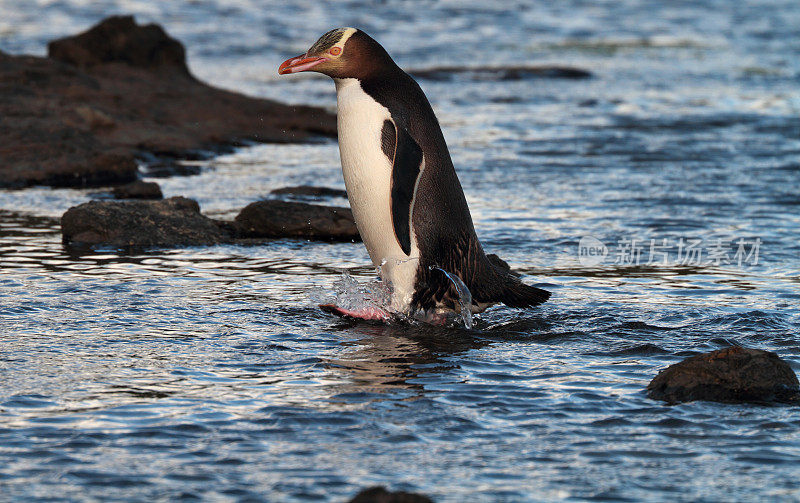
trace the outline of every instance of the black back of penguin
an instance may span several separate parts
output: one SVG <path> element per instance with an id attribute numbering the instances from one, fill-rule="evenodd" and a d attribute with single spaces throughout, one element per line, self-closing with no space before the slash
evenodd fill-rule
<path id="1" fill-rule="evenodd" d="M 369 95 L 388 109 L 398 128 L 403 128 L 421 149 L 424 161 L 424 168 L 416 185 L 411 225 L 420 251 L 420 261 L 414 297 L 412 303 L 415 308 L 430 309 L 441 303 L 451 308 L 457 307 L 458 293 L 451 281 L 439 268 L 458 275 L 469 289 L 476 304 L 504 303 L 512 307 L 526 307 L 540 304 L 549 298 L 549 292 L 523 284 L 510 272 L 504 262 L 488 258 L 478 241 L 463 190 L 455 171 L 440 125 L 426 96 L 415 80 L 392 62 L 379 71 L 370 72 L 359 79 L 362 89 Z M 381 46 L 360 30 L 351 37 L 366 45 L 376 45 L 388 57 Z"/>

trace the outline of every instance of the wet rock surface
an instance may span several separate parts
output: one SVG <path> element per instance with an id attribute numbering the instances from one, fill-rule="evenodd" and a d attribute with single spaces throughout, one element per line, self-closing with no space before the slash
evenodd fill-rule
<path id="1" fill-rule="evenodd" d="M 111 194 L 117 199 L 163 199 L 163 195 L 159 185 L 155 182 L 146 182 L 139 180 L 125 185 L 114 187 Z"/>
<path id="2" fill-rule="evenodd" d="M 100 245 L 119 247 L 170 246 L 204 245 L 228 242 L 232 238 L 215 221 L 202 215 L 196 201 L 182 197 L 175 197 L 160 201 L 92 201 L 69 209 L 61 218 L 62 237 L 65 244 L 80 246 L 96 246 Z"/>
<path id="3" fill-rule="evenodd" d="M 373 487 L 360 492 L 349 501 L 349 503 L 433 503 L 433 500 L 427 496 L 414 493 L 410 493 L 402 491 L 395 491 L 391 492 L 382 487 Z"/>
<path id="4" fill-rule="evenodd" d="M 673 403 L 701 400 L 723 402 L 792 402 L 800 400 L 799 386 L 797 377 L 789 365 L 772 352 L 735 346 L 695 356 L 673 365 L 662 371 L 651 381 L 647 388 L 648 397 Z"/>
<path id="5" fill-rule="evenodd" d="M 261 238 L 278 237 L 302 237 L 316 239 L 340 241 L 361 240 L 350 208 L 313 205 L 299 202 L 291 202 L 275 200 L 268 200 L 252 203 L 243 209 L 235 219 L 235 223 L 241 236 Z"/>
<path id="6" fill-rule="evenodd" d="M 16 56 L 0 53 L 0 117 L 4 118 L 0 132 L 0 187 L 19 188 L 34 185 L 67 186 L 99 186 L 133 182 L 137 176 L 136 156 L 143 152 L 161 156 L 181 157 L 185 152 L 248 141 L 267 142 L 298 142 L 317 135 L 336 136 L 335 116 L 316 107 L 286 105 L 269 100 L 253 98 L 209 86 L 195 79 L 188 71 L 182 44 L 169 36 L 157 25 L 139 26 L 131 16 L 115 16 L 107 19 L 82 34 L 51 42 L 48 57 Z"/>
<path id="7" fill-rule="evenodd" d="M 285 187 L 273 190 L 270 194 L 281 195 L 287 195 L 314 198 L 339 197 L 347 198 L 347 194 L 345 190 L 325 187 L 303 185 L 299 186 Z"/>
<path id="8" fill-rule="evenodd" d="M 62 239 L 65 244 L 78 247 L 110 246 L 118 248 L 141 247 L 201 246 L 224 243 L 257 244 L 276 238 L 300 238 L 333 241 L 351 241 L 360 239 L 351 211 L 347 208 L 313 205 L 299 202 L 263 201 L 252 203 L 240 212 L 235 221 L 218 221 L 202 215 L 196 201 L 181 196 L 159 201 L 132 200 L 126 201 L 93 201 L 70 208 L 61 218 Z"/>
<path id="9" fill-rule="evenodd" d="M 519 66 L 482 66 L 478 67 L 462 66 L 448 66 L 414 69 L 408 71 L 414 78 L 438 81 L 449 81 L 455 79 L 456 77 L 482 81 L 513 81 L 540 78 L 563 79 L 570 79 L 575 80 L 592 78 L 593 74 L 585 69 L 561 66 L 539 65 L 521 65 Z"/>

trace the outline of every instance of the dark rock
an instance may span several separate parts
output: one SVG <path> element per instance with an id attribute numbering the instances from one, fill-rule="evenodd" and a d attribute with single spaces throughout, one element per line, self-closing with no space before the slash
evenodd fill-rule
<path id="1" fill-rule="evenodd" d="M 231 241 L 231 236 L 219 227 L 216 222 L 200 214 L 198 202 L 181 197 L 174 197 L 161 201 L 93 201 L 71 208 L 62 216 L 61 223 L 64 244 L 83 246 L 101 245 L 119 247 L 169 246 L 188 245 L 206 245 Z"/>
<path id="2" fill-rule="evenodd" d="M 190 75 L 185 59 L 185 50 L 182 44 L 168 36 L 160 26 L 151 24 L 139 27 L 135 22 L 133 16 L 112 16 L 85 32 L 78 35 L 53 41 L 48 44 L 48 54 L 51 59 L 71 64 L 83 69 L 111 62 L 123 62 L 132 66 L 151 69 L 170 67 L 187 76 Z"/>
<path id="3" fill-rule="evenodd" d="M 345 190 L 324 187 L 320 187 L 303 185 L 303 186 L 284 187 L 271 191 L 272 194 L 281 195 L 289 195 L 315 197 L 341 197 L 346 198 L 347 194 Z"/>
<path id="4" fill-rule="evenodd" d="M 735 346 L 691 357 L 660 372 L 648 385 L 647 391 L 650 398 L 674 403 L 701 400 L 724 402 L 780 402 L 795 401 L 800 398 L 798 378 L 789 365 L 772 352 Z"/>
<path id="5" fill-rule="evenodd" d="M 257 244 L 267 239 L 287 237 L 335 241 L 352 241 L 360 239 L 351 211 L 347 208 L 312 205 L 298 202 L 264 201 L 253 203 L 241 211 L 234 222 L 216 221 L 201 214 L 197 202 L 180 196 L 160 201 L 92 201 L 69 209 L 61 218 L 62 237 L 65 244 L 81 247 L 110 246 L 123 248 L 157 246 L 194 246 L 224 243 Z"/>
<path id="6" fill-rule="evenodd" d="M 18 188 L 33 185 L 74 186 L 98 186 L 127 183 L 137 179 L 136 156 L 144 152 L 154 153 L 158 158 L 179 158 L 199 150 L 216 151 L 220 146 L 250 141 L 279 143 L 305 141 L 316 135 L 336 136 L 335 116 L 319 108 L 288 105 L 217 89 L 197 81 L 187 70 L 183 46 L 156 26 L 137 26 L 131 17 L 111 17 L 83 34 L 53 42 L 50 47 L 51 58 L 0 54 L 0 187 Z"/>
<path id="7" fill-rule="evenodd" d="M 593 77 L 591 72 L 578 68 L 542 65 L 522 65 L 518 66 L 444 66 L 421 69 L 412 69 L 407 72 L 417 78 L 438 81 L 451 81 L 458 75 L 465 76 L 471 80 L 484 81 L 512 81 L 536 78 L 567 79 L 587 79 Z"/>
<path id="8" fill-rule="evenodd" d="M 158 184 L 154 182 L 146 182 L 138 180 L 128 184 L 116 187 L 115 187 L 112 192 L 115 198 L 120 199 L 163 199 L 163 194 Z"/>
<path id="9" fill-rule="evenodd" d="M 200 174 L 202 170 L 199 165 L 193 164 L 184 164 L 179 162 L 161 161 L 157 161 L 152 163 L 148 163 L 144 165 L 142 172 L 144 176 L 156 178 L 166 178 L 176 176 L 194 176 Z"/>
<path id="10" fill-rule="evenodd" d="M 351 210 L 347 208 L 313 205 L 304 203 L 273 200 L 253 202 L 243 209 L 235 219 L 240 237 L 301 237 L 326 240 L 360 240 L 360 236 L 356 227 Z"/>
<path id="11" fill-rule="evenodd" d="M 373 487 L 362 491 L 352 498 L 348 503 L 433 503 L 432 499 L 423 495 L 401 491 L 388 492 L 384 487 Z"/>

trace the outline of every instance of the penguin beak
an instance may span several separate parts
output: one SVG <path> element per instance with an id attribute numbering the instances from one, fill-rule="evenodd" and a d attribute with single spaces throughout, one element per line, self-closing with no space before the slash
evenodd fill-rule
<path id="1" fill-rule="evenodd" d="M 328 60 L 327 58 L 321 57 L 308 57 L 307 53 L 284 61 L 281 65 L 280 64 L 278 73 L 281 75 L 301 72 L 309 70 L 315 66 Z"/>

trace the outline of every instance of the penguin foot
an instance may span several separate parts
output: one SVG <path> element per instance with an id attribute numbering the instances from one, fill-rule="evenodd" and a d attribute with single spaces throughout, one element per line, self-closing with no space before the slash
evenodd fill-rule
<path id="1" fill-rule="evenodd" d="M 346 318 L 362 320 L 379 321 L 388 321 L 392 319 L 391 313 L 375 307 L 367 307 L 356 310 L 350 310 L 331 304 L 322 304 L 318 307 L 324 312 Z"/>

